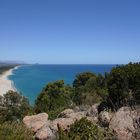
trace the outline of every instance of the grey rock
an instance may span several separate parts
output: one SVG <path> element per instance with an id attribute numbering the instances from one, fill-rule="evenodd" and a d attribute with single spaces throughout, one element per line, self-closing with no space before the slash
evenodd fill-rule
<path id="1" fill-rule="evenodd" d="M 108 126 L 110 122 L 112 117 L 111 113 L 110 113 L 106 111 L 101 111 L 103 112 L 100 112 L 98 119 L 100 124 L 105 127 L 109 127 Z"/>
<path id="2" fill-rule="evenodd" d="M 56 139 L 56 134 L 54 133 L 53 132 L 50 127 L 51 126 L 47 125 L 43 127 L 39 130 L 37 132 L 35 135 L 35 138 L 41 140 L 51 140 Z"/>
<path id="3" fill-rule="evenodd" d="M 93 105 L 89 108 L 87 112 L 87 116 L 92 117 L 98 117 L 98 108 L 99 104 L 94 104 L 96 105 Z"/>
<path id="4" fill-rule="evenodd" d="M 133 140 L 137 138 L 133 135 L 136 134 L 138 129 L 139 129 L 140 125 L 139 126 L 137 122 L 140 120 L 140 109 L 133 110 L 129 107 L 123 107 L 117 111 L 111 120 L 110 125 L 109 123 L 109 127 L 115 131 L 119 140 Z"/>
<path id="5" fill-rule="evenodd" d="M 70 118 L 70 114 L 74 113 L 74 110 L 70 109 L 67 109 L 65 110 L 58 115 L 59 118 Z"/>

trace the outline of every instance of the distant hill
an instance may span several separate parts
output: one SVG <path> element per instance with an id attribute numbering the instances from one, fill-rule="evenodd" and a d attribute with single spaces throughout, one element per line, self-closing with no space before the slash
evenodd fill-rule
<path id="1" fill-rule="evenodd" d="M 28 64 L 23 61 L 19 61 L 13 60 L 15 61 L 8 60 L 10 61 L 0 61 L 0 66 L 15 65 Z"/>

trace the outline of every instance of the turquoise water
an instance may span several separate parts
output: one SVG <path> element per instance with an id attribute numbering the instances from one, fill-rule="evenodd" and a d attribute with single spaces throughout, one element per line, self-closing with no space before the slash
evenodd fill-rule
<path id="1" fill-rule="evenodd" d="M 87 71 L 89 72 L 93 72 L 96 74 L 100 73 L 103 74 L 106 72 L 108 72 L 116 65 L 28 65 L 20 67 L 19 68 L 13 71 L 13 75 L 9 76 L 9 79 L 13 81 L 16 88 L 19 91 L 25 96 L 28 97 L 29 100 L 32 105 L 38 95 L 42 90 L 42 89 L 47 83 L 52 82 L 58 80 L 64 80 L 66 84 L 72 84 L 76 74 Z"/>

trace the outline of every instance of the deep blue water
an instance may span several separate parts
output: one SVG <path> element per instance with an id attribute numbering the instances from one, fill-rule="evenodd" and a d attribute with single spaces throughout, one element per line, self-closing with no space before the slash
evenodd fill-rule
<path id="1" fill-rule="evenodd" d="M 103 74 L 106 72 L 110 72 L 110 70 L 116 65 L 27 65 L 25 66 L 19 67 L 19 68 L 13 71 L 13 75 L 9 76 L 9 79 L 13 81 L 16 88 L 19 91 L 25 96 L 28 97 L 29 100 L 31 104 L 33 104 L 36 98 L 43 88 L 47 83 L 52 82 L 58 80 L 64 80 L 66 84 L 72 84 L 76 74 L 83 72 L 93 72 L 96 74 L 100 73 Z"/>

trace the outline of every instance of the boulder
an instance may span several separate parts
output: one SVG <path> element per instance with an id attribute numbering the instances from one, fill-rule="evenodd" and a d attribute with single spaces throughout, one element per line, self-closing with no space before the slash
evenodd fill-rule
<path id="1" fill-rule="evenodd" d="M 87 112 L 86 111 L 82 111 L 76 112 L 74 110 L 70 109 L 67 109 L 65 110 L 58 115 L 59 118 L 70 118 L 74 119 L 79 120 L 84 117 L 86 117 Z"/>
<path id="2" fill-rule="evenodd" d="M 44 126 L 39 130 L 37 132 L 35 135 L 35 138 L 39 140 L 51 140 L 56 139 L 56 137 L 55 133 L 52 133 L 54 132 L 50 129 L 49 125 L 47 126 L 48 125 Z"/>
<path id="3" fill-rule="evenodd" d="M 103 112 L 100 112 L 98 119 L 100 124 L 105 127 L 109 127 L 108 126 L 112 117 L 112 115 L 110 113 L 106 111 L 101 111 Z"/>
<path id="4" fill-rule="evenodd" d="M 129 107 L 123 107 L 117 111 L 111 120 L 111 121 L 109 125 L 110 128 L 114 131 L 115 131 L 119 140 L 131 140 L 135 139 L 134 134 L 136 134 L 138 129 L 139 129 L 140 125 L 138 125 L 138 121 L 140 124 L 140 108 L 137 110 L 133 110 Z"/>
<path id="5" fill-rule="evenodd" d="M 75 106 L 73 110 L 76 112 L 80 111 L 80 107 L 79 106 Z"/>
<path id="6" fill-rule="evenodd" d="M 32 132 L 37 132 L 37 130 L 39 130 L 42 126 L 43 128 L 44 124 L 46 124 L 48 121 L 48 114 L 46 113 L 40 113 L 40 114 L 29 116 L 24 117 L 23 122 L 26 126 L 32 130 L 34 131 Z"/>
<path id="7" fill-rule="evenodd" d="M 60 118 L 69 118 L 71 113 L 74 113 L 74 110 L 70 109 L 66 109 L 57 116 Z"/>
<path id="8" fill-rule="evenodd" d="M 62 130 L 68 130 L 71 124 L 73 124 L 76 120 L 77 119 L 69 118 L 58 118 L 56 119 L 50 123 L 50 127 L 52 131 L 53 130 L 54 133 L 58 131 L 58 124 L 60 128 L 61 127 Z"/>
<path id="9" fill-rule="evenodd" d="M 68 118 L 58 118 L 50 122 L 50 126 L 51 130 L 53 130 L 55 132 L 59 131 L 58 130 L 58 124 L 60 128 L 61 126 L 61 129 L 66 130 L 68 130 L 70 125 L 72 125 L 76 120 L 80 120 L 81 118 L 85 117 L 85 114 L 87 113 L 83 112 L 75 112 L 77 113 L 73 113 L 69 114 Z"/>
<path id="10" fill-rule="evenodd" d="M 98 117 L 98 108 L 99 104 L 94 104 L 96 105 L 93 105 L 89 108 L 87 112 L 87 116 L 92 117 Z"/>
<path id="11" fill-rule="evenodd" d="M 85 111 L 81 111 L 83 112 L 77 112 L 69 114 L 69 118 L 76 119 L 74 120 L 79 120 L 84 117 L 86 117 L 86 113 L 88 112 Z"/>
<path id="12" fill-rule="evenodd" d="M 96 117 L 87 117 L 89 116 L 85 117 L 88 118 L 86 119 L 92 122 L 92 123 L 97 124 L 98 122 L 98 118 Z"/>
<path id="13" fill-rule="evenodd" d="M 90 107 L 89 105 L 80 105 L 79 108 L 79 112 L 87 111 Z"/>
<path id="14" fill-rule="evenodd" d="M 65 110 L 59 114 L 59 117 L 62 117 L 51 121 L 49 120 L 48 119 L 48 114 L 44 113 L 38 114 L 39 115 L 26 116 L 23 120 L 24 124 L 29 128 L 33 130 L 35 133 L 35 138 L 39 140 L 51 140 L 56 139 L 58 130 L 58 126 L 61 127 L 62 130 L 68 130 L 71 124 L 73 124 L 76 120 L 80 120 L 81 118 L 85 117 L 87 112 L 86 111 L 78 112 L 73 112 L 75 111 L 71 109 L 67 109 Z"/>
<path id="15" fill-rule="evenodd" d="M 41 128 L 36 132 L 35 137 L 36 139 L 41 140 L 53 140 L 57 138 L 58 126 L 63 130 L 69 130 L 69 126 L 75 122 L 77 120 L 70 118 L 58 118 L 54 120 L 49 122 L 50 123 L 47 123 Z"/>

